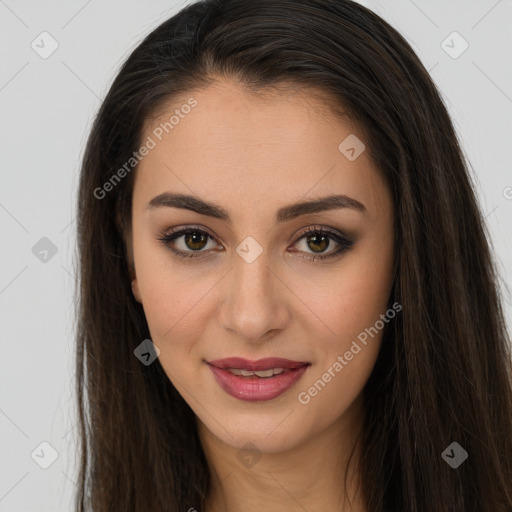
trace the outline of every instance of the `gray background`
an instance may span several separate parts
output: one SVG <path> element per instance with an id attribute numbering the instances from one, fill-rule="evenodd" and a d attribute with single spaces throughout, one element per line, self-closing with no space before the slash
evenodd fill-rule
<path id="1" fill-rule="evenodd" d="M 1 158 L 0 221 L 2 241 L 0 276 L 1 345 L 0 374 L 0 511 L 71 511 L 76 479 L 75 414 L 73 381 L 74 369 L 73 311 L 75 222 L 74 215 L 78 168 L 91 122 L 121 63 L 148 32 L 189 2 L 153 0 L 150 4 L 141 0 L 101 2 L 97 0 L 45 1 L 0 0 L 0 66 Z M 397 0 L 385 2 L 361 1 L 402 32 L 422 60 L 442 92 L 475 175 L 477 190 L 493 241 L 496 257 L 504 284 L 509 282 L 512 274 L 512 252 L 510 222 L 512 215 L 512 85 L 511 52 L 512 0 L 447 1 Z M 56 52 L 44 59 L 30 46 L 34 40 L 39 52 L 51 49 L 49 36 L 38 36 L 46 30 L 58 44 Z M 504 291 L 507 320 L 511 326 L 512 310 L 510 294 Z M 46 470 L 40 466 L 52 462 L 52 449 L 39 443 L 48 442 L 59 455 Z M 465 42 L 450 34 L 456 30 L 470 46 L 459 56 Z M 58 251 L 45 253 L 49 241 L 39 241 L 46 236 Z"/>

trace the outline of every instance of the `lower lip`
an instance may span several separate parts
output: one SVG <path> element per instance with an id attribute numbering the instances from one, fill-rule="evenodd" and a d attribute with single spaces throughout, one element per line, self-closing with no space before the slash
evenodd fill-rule
<path id="1" fill-rule="evenodd" d="M 217 382 L 225 392 L 234 397 L 246 401 L 264 401 L 274 399 L 289 389 L 303 376 L 309 365 L 305 365 L 269 378 L 261 378 L 256 376 L 250 377 L 237 376 L 226 370 L 208 364 Z"/>

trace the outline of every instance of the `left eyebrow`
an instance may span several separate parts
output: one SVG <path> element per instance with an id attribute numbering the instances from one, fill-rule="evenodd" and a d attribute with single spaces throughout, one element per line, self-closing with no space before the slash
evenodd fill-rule
<path id="1" fill-rule="evenodd" d="M 354 209 L 363 213 L 366 212 L 365 206 L 358 201 L 345 195 L 332 195 L 317 199 L 299 202 L 285 206 L 279 209 L 276 214 L 276 223 L 280 223 L 292 220 L 300 216 L 334 209 L 347 208 Z M 184 194 L 180 194 L 165 192 L 150 200 L 146 205 L 146 209 L 152 209 L 162 207 L 178 208 L 191 210 L 202 215 L 210 216 L 225 221 L 230 224 L 233 223 L 230 214 L 220 206 L 213 203 L 209 203 L 195 196 Z"/>

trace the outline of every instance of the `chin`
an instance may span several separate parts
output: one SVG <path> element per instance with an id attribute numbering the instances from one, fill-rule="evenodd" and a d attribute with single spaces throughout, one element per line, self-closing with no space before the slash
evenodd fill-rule
<path id="1" fill-rule="evenodd" d="M 224 414 L 213 421 L 210 417 L 204 427 L 225 444 L 240 450 L 247 449 L 247 445 L 251 445 L 261 453 L 280 453 L 293 448 L 305 440 L 308 432 L 306 423 L 289 412 L 284 413 L 280 412 L 279 415 L 270 415 L 266 418 L 254 416 L 246 421 L 239 413 Z"/>

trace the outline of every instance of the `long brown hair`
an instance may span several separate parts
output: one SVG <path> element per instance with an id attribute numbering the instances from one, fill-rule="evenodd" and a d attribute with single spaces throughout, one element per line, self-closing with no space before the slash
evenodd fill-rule
<path id="1" fill-rule="evenodd" d="M 362 434 L 361 483 L 369 512 L 401 511 L 488 512 L 512 511 L 512 379 L 510 345 L 499 297 L 498 279 L 490 250 L 490 242 L 465 161 L 449 115 L 429 74 L 401 35 L 372 11 L 349 0 L 205 0 L 191 4 L 153 30 L 123 63 L 95 119 L 84 154 L 78 193 L 78 251 L 77 384 L 81 453 L 77 511 L 203 511 L 211 480 L 196 429 L 195 415 L 171 383 L 158 361 L 146 367 L 134 355 L 134 349 L 150 335 L 142 307 L 132 296 L 125 238 L 131 227 L 131 197 L 136 166 L 125 167 L 142 143 L 143 126 L 168 100 L 204 87 L 220 76 L 235 79 L 254 92 L 285 83 L 328 93 L 334 109 L 350 114 L 366 134 L 365 147 L 387 179 L 395 203 L 396 273 L 390 300 L 403 306 L 402 313 L 386 326 L 378 360 L 363 392 L 367 411 Z M 468 459 L 454 470 L 441 454 L 455 440 L 468 454 Z"/>

